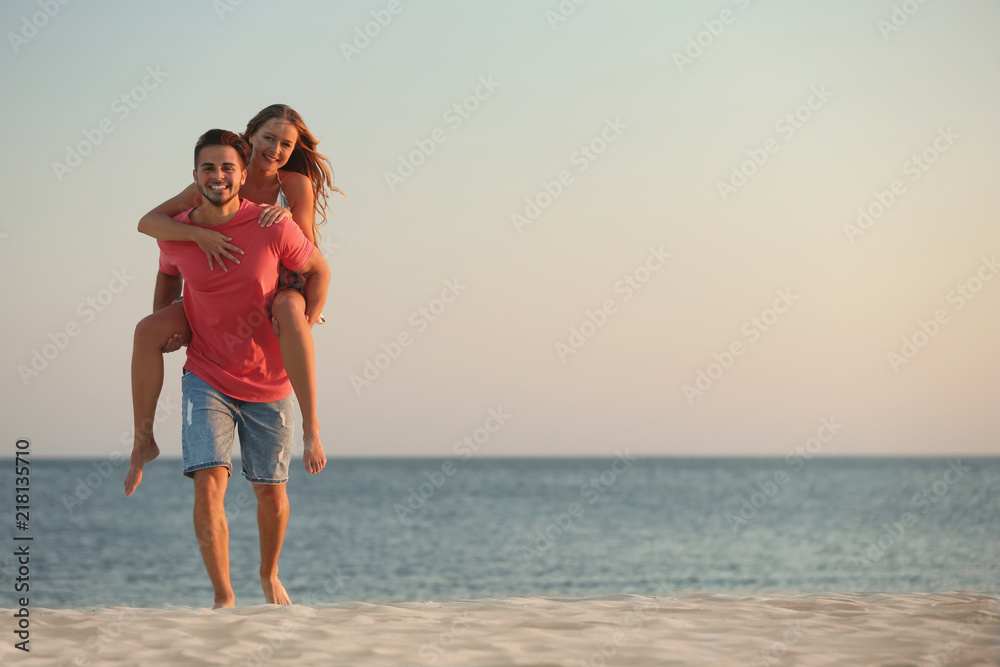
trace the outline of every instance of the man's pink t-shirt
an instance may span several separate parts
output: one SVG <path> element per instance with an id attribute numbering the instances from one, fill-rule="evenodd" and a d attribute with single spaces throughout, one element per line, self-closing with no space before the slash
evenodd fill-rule
<path id="1" fill-rule="evenodd" d="M 209 271 L 207 256 L 196 243 L 183 241 L 158 241 L 160 249 L 160 271 L 169 275 L 184 275 L 183 305 L 192 333 L 184 368 L 227 396 L 238 400 L 268 402 L 284 399 L 292 392 L 283 364 L 278 340 L 273 331 L 269 315 L 269 307 L 275 294 L 280 270 L 279 263 L 294 271 L 301 270 L 313 253 L 314 247 L 294 222 L 288 218 L 263 229 L 258 224 L 261 207 L 242 198 L 239 211 L 229 222 L 214 226 L 197 225 L 231 237 L 231 243 L 244 251 L 238 265 L 226 260 L 227 272 L 217 266 Z M 181 222 L 194 225 L 189 216 L 192 209 L 174 217 Z"/>

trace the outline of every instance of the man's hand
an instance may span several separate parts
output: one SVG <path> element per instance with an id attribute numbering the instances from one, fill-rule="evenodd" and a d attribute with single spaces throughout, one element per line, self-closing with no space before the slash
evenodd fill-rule
<path id="1" fill-rule="evenodd" d="M 176 351 L 186 344 L 182 335 L 178 333 L 174 333 L 161 350 L 164 353 L 168 353 Z"/>
<path id="2" fill-rule="evenodd" d="M 233 256 L 233 252 L 243 254 L 243 250 L 230 243 L 231 238 L 211 229 L 194 228 L 198 230 L 195 234 L 194 240 L 207 256 L 210 270 L 214 270 L 213 265 L 213 259 L 224 271 L 228 271 L 222 258 L 228 259 L 235 264 L 240 264 L 239 260 Z"/>

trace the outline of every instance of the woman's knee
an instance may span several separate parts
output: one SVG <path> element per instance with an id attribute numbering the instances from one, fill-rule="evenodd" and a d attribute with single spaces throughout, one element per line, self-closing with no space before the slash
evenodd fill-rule
<path id="1" fill-rule="evenodd" d="M 186 343 L 190 336 L 190 328 L 186 320 L 182 306 L 175 304 L 151 314 L 140 320 L 135 329 L 134 341 L 138 344 L 162 348 L 173 335 L 178 334 L 182 335 Z"/>
<path id="2" fill-rule="evenodd" d="M 157 317 L 157 313 L 147 316 L 138 322 L 135 328 L 134 340 L 138 344 L 151 345 L 155 345 L 157 339 L 162 338 L 164 343 L 169 336 L 165 327 L 165 323 L 162 317 Z"/>
<path id="3" fill-rule="evenodd" d="M 293 318 L 305 317 L 306 302 L 304 296 L 296 290 L 292 289 L 283 289 L 276 293 L 272 307 L 272 313 L 279 322 L 288 321 Z"/>

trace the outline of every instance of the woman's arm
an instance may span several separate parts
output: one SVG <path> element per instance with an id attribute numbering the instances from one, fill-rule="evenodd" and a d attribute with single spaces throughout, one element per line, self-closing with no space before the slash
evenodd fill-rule
<path id="1" fill-rule="evenodd" d="M 196 243 L 207 254 L 210 271 L 213 267 L 213 260 L 218 263 L 223 270 L 228 270 L 223 261 L 223 257 L 237 264 L 240 262 L 231 253 L 243 254 L 242 250 L 228 242 L 232 239 L 216 231 L 182 223 L 172 217 L 201 204 L 201 195 L 195 183 L 191 183 L 184 191 L 153 209 L 141 218 L 138 225 L 138 231 L 159 240 L 170 241 L 188 241 Z"/>
<path id="2" fill-rule="evenodd" d="M 290 205 L 293 219 L 299 226 L 306 238 L 315 245 L 314 225 L 315 221 L 315 203 L 312 188 L 312 184 L 309 178 L 296 172 L 283 172 L 282 179 L 282 186 Z"/>
<path id="3" fill-rule="evenodd" d="M 173 216 L 178 215 L 184 211 L 199 205 L 201 201 L 201 196 L 195 183 L 191 183 L 184 191 L 151 210 L 140 219 L 137 230 L 159 240 L 176 241 L 194 241 L 197 228 L 174 220 Z"/>
<path id="4" fill-rule="evenodd" d="M 314 247 L 312 255 L 300 271 L 306 279 L 304 294 L 306 301 L 306 313 L 307 321 L 310 327 L 316 323 L 322 312 L 326 299 L 331 272 L 328 265 L 319 249 Z"/>

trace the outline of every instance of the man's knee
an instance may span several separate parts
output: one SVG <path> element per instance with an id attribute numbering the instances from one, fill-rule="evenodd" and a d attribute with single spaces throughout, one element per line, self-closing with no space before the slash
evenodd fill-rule
<path id="1" fill-rule="evenodd" d="M 293 318 L 305 318 L 305 313 L 306 303 L 302 294 L 294 289 L 284 289 L 277 292 L 274 298 L 272 309 L 272 313 L 279 322 L 285 321 L 289 321 Z"/>
<path id="2" fill-rule="evenodd" d="M 228 482 L 229 472 L 225 466 L 215 466 L 194 471 L 193 475 L 196 497 L 210 504 L 223 503 Z"/>
<path id="3" fill-rule="evenodd" d="M 286 484 L 259 484 L 252 484 L 258 503 L 277 504 L 287 502 Z"/>

